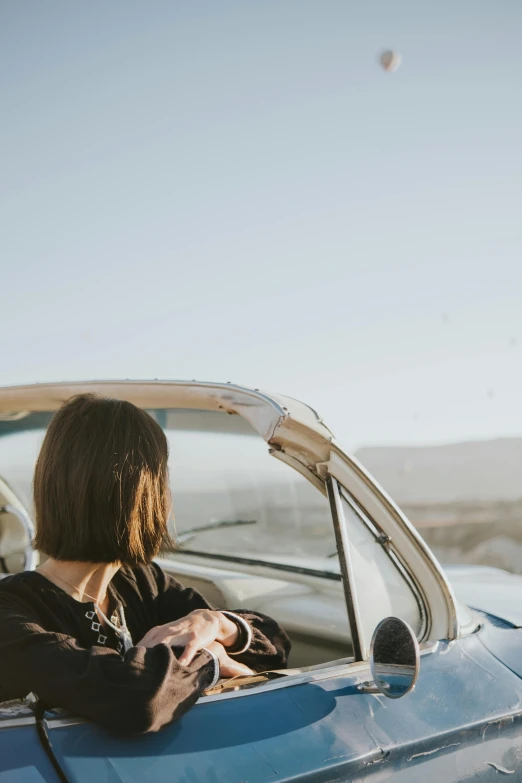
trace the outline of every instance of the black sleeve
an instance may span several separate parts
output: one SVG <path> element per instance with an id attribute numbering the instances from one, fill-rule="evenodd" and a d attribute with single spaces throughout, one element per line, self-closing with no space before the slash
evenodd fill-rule
<path id="1" fill-rule="evenodd" d="M 167 723 L 178 718 L 196 701 L 203 690 L 208 687 L 214 676 L 214 661 L 206 651 L 200 652 L 188 668 L 179 666 L 175 649 L 162 644 L 152 648 L 132 647 L 123 658 L 115 651 L 98 645 L 90 649 L 81 648 L 74 638 L 63 634 L 45 631 L 31 615 L 31 610 L 13 597 L 0 601 L 0 692 L 8 699 L 24 696 L 31 692 L 38 696 L 48 707 L 61 707 L 94 721 L 111 732 L 125 735 L 140 734 L 157 730 Z"/>
<path id="2" fill-rule="evenodd" d="M 234 654 L 234 658 L 258 672 L 284 668 L 286 667 L 291 646 L 288 636 L 275 620 L 263 614 L 243 609 L 233 609 L 232 612 L 242 617 L 250 626 L 252 633 L 251 644 L 245 652 Z M 206 608 L 215 610 L 220 608 L 212 605 L 198 592 L 191 588 L 185 588 L 171 576 L 165 573 L 156 563 L 152 566 L 158 588 L 158 612 L 161 624 L 180 619 L 196 609 Z"/>

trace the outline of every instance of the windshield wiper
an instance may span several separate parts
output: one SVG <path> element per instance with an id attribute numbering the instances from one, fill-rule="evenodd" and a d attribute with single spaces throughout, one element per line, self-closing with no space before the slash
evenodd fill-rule
<path id="1" fill-rule="evenodd" d="M 195 537 L 196 533 L 211 531 L 217 529 L 236 526 L 256 524 L 258 520 L 250 520 L 238 519 L 236 520 L 218 520 L 201 526 L 197 526 L 185 531 L 178 536 L 177 537 L 177 543 L 181 544 Z"/>

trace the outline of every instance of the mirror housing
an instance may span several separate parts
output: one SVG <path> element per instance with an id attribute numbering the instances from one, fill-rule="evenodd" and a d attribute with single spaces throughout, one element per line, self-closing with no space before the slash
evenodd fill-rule
<path id="1" fill-rule="evenodd" d="M 400 698 L 413 690 L 420 670 L 420 654 L 418 642 L 412 629 L 407 623 L 397 617 L 389 617 L 382 620 L 376 627 L 372 637 L 370 652 L 370 666 L 374 683 L 364 683 L 358 687 L 360 691 L 367 693 L 380 693 L 389 698 L 395 699 Z"/>

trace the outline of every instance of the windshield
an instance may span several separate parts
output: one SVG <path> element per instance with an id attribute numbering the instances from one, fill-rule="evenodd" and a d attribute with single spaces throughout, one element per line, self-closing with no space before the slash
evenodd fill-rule
<path id="1" fill-rule="evenodd" d="M 287 465 L 269 455 L 268 445 L 241 417 L 217 412 L 174 409 L 149 411 L 163 428 L 169 443 L 169 469 L 174 511 L 170 529 L 182 550 L 246 557 L 317 568 L 339 573 L 339 566 L 335 555 L 336 548 L 328 502 L 318 489 Z M 32 514 L 31 484 L 35 461 L 45 433 L 42 414 L 33 415 L 16 422 L 0 423 L 0 474 L 18 494 Z"/>

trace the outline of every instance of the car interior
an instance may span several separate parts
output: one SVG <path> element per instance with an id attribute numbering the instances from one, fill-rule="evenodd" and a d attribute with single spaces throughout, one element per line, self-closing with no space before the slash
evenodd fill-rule
<path id="1" fill-rule="evenodd" d="M 304 568 L 298 571 L 274 569 L 270 564 L 254 565 L 231 561 L 218 567 L 203 555 L 185 555 L 181 551 L 170 559 L 161 560 L 162 567 L 186 586 L 192 586 L 204 595 L 210 603 L 222 608 L 233 609 L 247 608 L 270 615 L 286 630 L 292 642 L 292 650 L 288 666 L 293 669 L 325 664 L 327 662 L 351 659 L 353 652 L 340 576 L 331 579 L 329 575 L 316 575 Z"/>

